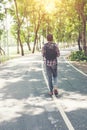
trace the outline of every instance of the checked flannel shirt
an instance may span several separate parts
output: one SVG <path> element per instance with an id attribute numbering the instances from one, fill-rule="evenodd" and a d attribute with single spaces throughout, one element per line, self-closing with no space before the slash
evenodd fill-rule
<path id="1" fill-rule="evenodd" d="M 44 63 L 48 66 L 52 66 L 57 65 L 57 57 L 61 56 L 60 55 L 60 52 L 57 44 L 55 44 L 56 48 L 57 56 L 54 60 L 47 60 L 45 57 L 45 51 L 46 51 L 44 47 L 47 43 L 43 46 L 42 51 L 42 52 Z M 47 44 L 50 46 L 50 43 Z"/>

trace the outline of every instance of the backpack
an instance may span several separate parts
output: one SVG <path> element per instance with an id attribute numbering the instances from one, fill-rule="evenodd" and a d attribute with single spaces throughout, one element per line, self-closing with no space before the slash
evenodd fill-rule
<path id="1" fill-rule="evenodd" d="M 45 48 L 45 58 L 48 60 L 52 60 L 56 59 L 57 55 L 57 53 L 55 43 L 51 43 L 51 44 L 46 43 Z"/>

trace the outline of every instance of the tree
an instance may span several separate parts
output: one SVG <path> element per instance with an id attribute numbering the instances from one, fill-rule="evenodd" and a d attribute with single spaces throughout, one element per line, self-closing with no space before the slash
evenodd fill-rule
<path id="1" fill-rule="evenodd" d="M 86 20 L 87 14 L 86 10 L 87 8 L 87 4 L 86 0 L 60 0 L 62 1 L 54 0 L 47 0 L 49 1 L 43 0 L 44 1 L 36 0 L 23 0 L 22 2 L 19 0 L 14 0 L 16 9 L 16 21 L 18 32 L 17 31 L 18 36 L 18 40 L 21 44 L 20 43 L 22 50 L 21 48 L 23 54 L 23 43 L 27 43 L 29 49 L 30 51 L 30 44 L 29 42 L 32 36 L 33 42 L 33 46 L 32 53 L 34 53 L 36 48 L 38 44 L 38 38 L 41 34 L 42 35 L 45 37 L 46 37 L 47 33 L 52 33 L 54 34 L 54 38 L 56 41 L 66 43 L 64 42 L 69 42 L 71 46 L 71 42 L 74 41 L 72 42 L 78 41 L 79 50 L 80 49 L 81 49 L 80 42 L 82 36 L 83 47 L 86 54 Z"/>
<path id="2" fill-rule="evenodd" d="M 86 56 L 87 55 L 87 43 L 86 43 L 86 22 L 87 22 L 87 13 L 86 13 L 86 9 L 87 9 L 87 1 L 86 0 L 77 0 L 75 1 L 75 8 L 78 14 L 79 18 L 81 21 L 82 24 L 81 24 L 81 28 L 82 30 L 80 31 L 81 33 L 79 33 L 80 37 L 82 38 L 82 43 L 83 43 L 83 50 L 84 50 Z M 82 33 L 82 34 L 81 34 Z"/>
<path id="3" fill-rule="evenodd" d="M 44 11 L 43 10 L 43 3 L 41 6 L 41 3 L 39 3 L 35 2 L 32 7 L 32 16 L 30 16 L 30 22 L 32 23 L 34 34 L 34 43 L 32 53 L 34 53 L 36 44 L 38 42 L 36 42 L 38 38 L 38 32 L 39 30 L 45 15 Z"/>
<path id="4" fill-rule="evenodd" d="M 1 27 L 3 27 L 3 23 L 4 15 L 2 9 L 2 5 L 4 4 L 2 0 L 0 3 L 0 23 Z M 5 54 L 4 50 L 2 48 L 0 43 L 0 54 Z M 0 39 L 1 41 L 1 37 L 3 33 L 3 28 L 0 28 Z"/>
<path id="5" fill-rule="evenodd" d="M 16 12 L 17 19 L 18 31 L 17 30 L 18 37 L 18 41 L 20 45 L 21 49 L 21 54 L 23 57 L 24 53 L 23 46 L 21 41 L 20 34 L 20 29 L 23 22 L 23 18 L 22 21 L 19 16 L 19 14 L 17 2 L 18 1 L 14 0 Z"/>

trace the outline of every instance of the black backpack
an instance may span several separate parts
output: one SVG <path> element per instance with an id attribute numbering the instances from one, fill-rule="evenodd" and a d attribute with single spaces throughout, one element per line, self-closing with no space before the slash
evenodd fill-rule
<path id="1" fill-rule="evenodd" d="M 57 55 L 57 53 L 55 43 L 52 43 L 48 44 L 48 42 L 45 46 L 45 58 L 48 60 L 52 60 L 56 59 Z"/>

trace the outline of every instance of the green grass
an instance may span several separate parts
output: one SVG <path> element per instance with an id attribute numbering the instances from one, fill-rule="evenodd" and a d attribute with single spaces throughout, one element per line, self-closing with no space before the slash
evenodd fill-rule
<path id="1" fill-rule="evenodd" d="M 0 55 L 0 63 L 3 63 L 11 59 L 17 58 L 21 56 L 21 54 L 17 54 L 16 52 L 12 52 L 11 54 L 8 55 L 10 56 L 6 55 Z M 32 54 L 31 50 L 30 52 L 26 50 L 24 51 L 24 55 Z M 37 52 L 36 50 L 35 53 Z"/>
<path id="2" fill-rule="evenodd" d="M 0 55 L 0 63 L 3 63 L 11 59 L 13 59 L 19 57 L 19 55 L 9 55 L 11 56 L 4 55 Z"/>
<path id="3" fill-rule="evenodd" d="M 0 58 L 0 62 L 2 63 L 10 59 L 9 58 L 8 56 L 1 55 Z"/>

